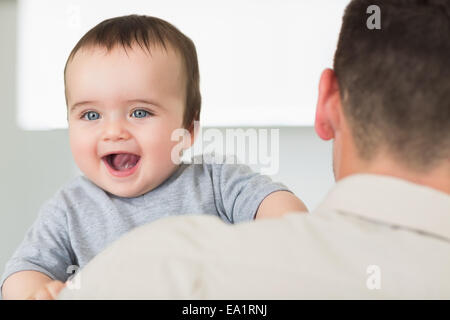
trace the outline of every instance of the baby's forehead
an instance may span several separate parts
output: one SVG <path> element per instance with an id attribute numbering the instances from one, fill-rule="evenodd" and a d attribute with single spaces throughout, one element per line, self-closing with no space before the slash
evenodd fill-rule
<path id="1" fill-rule="evenodd" d="M 171 97 L 180 95 L 184 96 L 186 91 L 186 73 L 184 69 L 182 60 L 174 48 L 153 47 L 148 50 L 137 45 L 125 48 L 120 46 L 112 48 L 101 47 L 97 46 L 82 48 L 75 54 L 66 71 L 66 97 L 68 104 L 85 97 L 102 97 L 106 99 L 114 96 L 141 95 L 146 91 L 153 95 Z"/>
<path id="2" fill-rule="evenodd" d="M 159 44 L 152 44 L 147 47 L 135 43 L 130 46 L 125 46 L 117 44 L 110 48 L 105 46 L 93 45 L 81 47 L 68 62 L 68 66 L 74 64 L 73 62 L 81 59 L 85 60 L 90 58 L 97 59 L 102 59 L 106 57 L 111 57 L 119 59 L 123 58 L 130 59 L 140 59 L 141 62 L 146 62 L 151 60 L 164 58 L 180 64 L 180 68 L 183 67 L 183 60 L 180 52 L 169 44 L 163 46 Z"/>
<path id="3" fill-rule="evenodd" d="M 164 73 L 171 73 L 177 79 L 186 81 L 186 69 L 181 55 L 178 50 L 169 45 L 164 46 L 156 44 L 148 47 L 142 46 L 135 43 L 129 46 L 116 45 L 110 48 L 103 46 L 94 45 L 81 47 L 68 62 L 65 74 L 66 86 L 70 83 L 70 78 L 86 78 L 88 74 L 92 74 L 93 70 L 97 70 L 100 72 L 105 72 L 119 76 L 118 71 L 122 71 L 128 73 L 134 71 L 136 75 L 148 72 L 158 73 L 162 75 Z"/>

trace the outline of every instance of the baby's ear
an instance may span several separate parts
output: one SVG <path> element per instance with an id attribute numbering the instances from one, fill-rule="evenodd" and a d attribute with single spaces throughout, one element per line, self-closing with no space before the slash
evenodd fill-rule
<path id="1" fill-rule="evenodd" d="M 193 120 L 190 126 L 187 128 L 186 129 L 189 133 L 191 138 L 190 140 L 190 144 L 188 147 L 192 146 L 192 145 L 195 141 L 199 132 L 200 125 L 198 120 Z"/>

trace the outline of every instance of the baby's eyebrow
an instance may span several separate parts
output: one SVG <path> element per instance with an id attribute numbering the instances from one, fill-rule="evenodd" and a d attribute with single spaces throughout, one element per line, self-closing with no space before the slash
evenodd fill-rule
<path id="1" fill-rule="evenodd" d="M 147 99 L 130 99 L 132 100 L 127 100 L 124 102 L 129 103 L 143 103 L 152 105 L 157 107 L 162 108 L 160 104 L 153 100 Z M 86 104 L 96 104 L 99 102 L 95 101 L 81 101 L 74 104 L 70 107 L 70 112 L 72 112 L 79 107 Z"/>
<path id="2" fill-rule="evenodd" d="M 72 112 L 77 108 L 85 104 L 93 104 L 97 102 L 95 101 L 80 101 L 82 102 L 78 102 L 74 104 L 70 107 L 70 112 Z"/>
<path id="3" fill-rule="evenodd" d="M 154 106 L 162 108 L 161 107 L 161 105 L 157 102 L 153 100 L 149 99 L 134 99 L 130 100 L 126 100 L 127 103 L 142 103 L 149 104 Z"/>

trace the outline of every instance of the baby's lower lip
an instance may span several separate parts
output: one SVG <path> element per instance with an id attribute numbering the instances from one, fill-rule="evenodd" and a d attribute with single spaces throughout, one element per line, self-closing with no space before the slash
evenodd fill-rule
<path id="1" fill-rule="evenodd" d="M 108 162 L 105 157 L 101 159 L 111 175 L 112 175 L 116 177 L 127 177 L 132 175 L 138 168 L 140 164 L 141 158 L 139 158 L 138 162 L 132 167 L 128 169 L 121 171 L 115 170 Z"/>

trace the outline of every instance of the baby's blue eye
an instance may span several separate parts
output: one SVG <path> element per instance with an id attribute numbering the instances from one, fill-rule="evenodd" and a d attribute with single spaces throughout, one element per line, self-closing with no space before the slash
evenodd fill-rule
<path id="1" fill-rule="evenodd" d="M 99 119 L 99 114 L 97 112 L 93 111 L 88 111 L 90 112 L 86 112 L 83 116 L 83 118 L 84 118 L 88 120 L 95 120 Z"/>
<path id="2" fill-rule="evenodd" d="M 151 114 L 148 111 L 140 109 L 136 109 L 138 110 L 133 111 L 132 115 L 133 115 L 137 118 L 143 118 L 147 116 L 147 114 Z"/>

